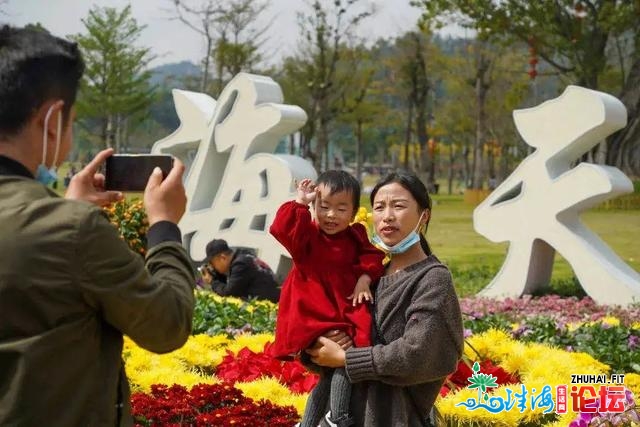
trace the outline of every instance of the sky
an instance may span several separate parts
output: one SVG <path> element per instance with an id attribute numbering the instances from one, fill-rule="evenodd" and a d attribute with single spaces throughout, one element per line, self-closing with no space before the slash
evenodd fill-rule
<path id="1" fill-rule="evenodd" d="M 39 22 L 55 35 L 62 36 L 85 32 L 84 26 L 81 20 L 87 16 L 89 9 L 93 6 L 123 8 L 129 3 L 132 7 L 132 14 L 139 24 L 146 26 L 139 39 L 139 46 L 150 47 L 157 58 L 152 62 L 152 66 L 186 60 L 196 63 L 201 61 L 205 50 L 203 37 L 179 21 L 169 19 L 174 8 L 172 0 L 5 0 L 3 7 L 5 14 L 0 16 L 0 20 L 18 26 L 30 23 Z M 307 0 L 270 0 L 271 5 L 265 16 L 265 22 L 272 18 L 273 22 L 267 34 L 265 49 L 274 60 L 294 53 L 299 33 L 295 11 L 308 10 Z M 378 0 L 374 3 L 378 12 L 360 27 L 358 35 L 368 40 L 374 40 L 380 37 L 394 37 L 414 27 L 421 11 L 409 5 L 409 0 Z"/>

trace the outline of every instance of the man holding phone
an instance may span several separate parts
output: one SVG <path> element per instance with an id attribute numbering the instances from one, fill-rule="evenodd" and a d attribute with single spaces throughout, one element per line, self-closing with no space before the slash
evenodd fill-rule
<path id="1" fill-rule="evenodd" d="M 140 346 L 154 352 L 165 353 L 181 347 L 190 334 L 194 303 L 193 288 L 195 280 L 189 258 L 181 243 L 181 235 L 177 225 L 185 210 L 186 198 L 182 180 L 184 165 L 177 159 L 165 180 L 157 168 L 148 179 L 144 195 L 144 202 L 150 226 L 148 233 L 148 252 L 145 260 L 129 250 L 100 207 L 121 198 L 122 193 L 104 190 L 104 176 L 96 173 L 113 151 L 105 149 L 71 179 L 64 199 L 45 186 L 54 177 L 52 172 L 71 150 L 75 99 L 84 65 L 76 45 L 40 30 L 0 27 L 0 255 L 0 425 L 131 425 L 129 390 L 121 358 L 123 334 L 128 335 Z"/>

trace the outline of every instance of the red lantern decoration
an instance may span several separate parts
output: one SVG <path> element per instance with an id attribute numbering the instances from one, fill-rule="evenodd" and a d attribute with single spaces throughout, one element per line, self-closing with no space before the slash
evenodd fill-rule
<path id="1" fill-rule="evenodd" d="M 428 141 L 428 147 L 430 155 L 433 156 L 433 154 L 434 154 L 437 142 L 432 138 L 431 137 Z"/>
<path id="2" fill-rule="evenodd" d="M 536 66 L 538 62 L 537 53 L 535 46 L 535 40 L 532 35 L 528 40 L 529 48 L 529 52 L 530 56 L 528 61 L 529 67 L 528 74 L 531 80 L 533 80 L 537 77 L 538 73 L 537 74 Z"/>

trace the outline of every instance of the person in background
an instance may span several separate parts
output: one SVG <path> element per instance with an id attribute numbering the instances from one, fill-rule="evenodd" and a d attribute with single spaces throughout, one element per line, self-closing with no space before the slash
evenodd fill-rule
<path id="1" fill-rule="evenodd" d="M 294 264 L 284 284 L 276 325 L 275 341 L 271 352 L 276 358 L 284 359 L 300 354 L 304 364 L 320 371 L 321 379 L 310 394 L 301 423 L 302 427 L 315 427 L 320 422 L 327 425 L 350 426 L 353 421 L 349 413 L 351 386 L 343 369 L 315 368 L 304 351 L 320 336 L 341 331 L 350 335 L 357 346 L 369 347 L 371 340 L 371 318 L 367 303 L 372 301 L 370 285 L 382 275 L 384 254 L 370 243 L 366 230 L 361 223 L 351 224 L 358 209 L 360 198 L 360 186 L 357 180 L 346 171 L 330 170 L 321 174 L 314 184 L 309 178 L 298 183 L 296 199 L 280 206 L 269 232 L 290 252 Z M 308 208 L 313 202 L 314 221 Z M 331 412 L 325 416 L 327 401 Z"/>
<path id="2" fill-rule="evenodd" d="M 424 235 L 431 216 L 431 201 L 424 185 L 414 174 L 393 173 L 379 180 L 370 195 L 376 236 L 373 240 L 390 255 L 385 274 L 379 281 L 375 290 L 374 321 L 374 338 L 371 347 L 349 347 L 325 337 L 320 337 L 313 348 L 307 350 L 312 361 L 322 366 L 333 368 L 343 367 L 353 385 L 351 412 L 357 427 L 400 427 L 431 426 L 429 415 L 446 376 L 455 371 L 463 350 L 463 331 L 460 307 L 449 270 L 433 254 Z"/>
<path id="3" fill-rule="evenodd" d="M 277 303 L 280 296 L 280 289 L 272 270 L 263 260 L 259 259 L 251 249 L 241 248 L 231 249 L 226 241 L 222 239 L 215 239 L 207 244 L 206 251 L 207 261 L 199 270 L 202 275 L 203 281 L 210 286 L 211 290 L 223 296 L 232 296 L 242 298 L 254 298 L 266 300 Z"/>
<path id="4" fill-rule="evenodd" d="M 129 388 L 122 359 L 123 335 L 127 335 L 143 348 L 162 354 L 180 348 L 190 335 L 194 305 L 193 285 L 195 280 L 188 255 L 181 245 L 181 233 L 176 225 L 185 211 L 186 198 L 182 180 L 184 167 L 178 159 L 164 181 L 159 168 L 150 176 L 144 195 L 144 202 L 150 226 L 146 259 L 131 251 L 100 207 L 122 198 L 122 194 L 104 191 L 104 177 L 96 171 L 114 151 L 104 150 L 71 179 L 64 199 L 45 186 L 54 180 L 52 172 L 70 152 L 73 138 L 74 104 L 84 66 L 77 44 L 52 36 L 44 30 L 2 26 L 0 30 L 0 254 L 0 426 L 128 426 L 133 424 L 130 409 Z"/>

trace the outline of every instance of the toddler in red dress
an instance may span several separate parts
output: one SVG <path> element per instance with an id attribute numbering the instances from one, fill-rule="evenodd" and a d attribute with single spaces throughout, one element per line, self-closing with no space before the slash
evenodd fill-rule
<path id="1" fill-rule="evenodd" d="M 331 170 L 321 174 L 315 184 L 309 178 L 298 183 L 296 200 L 284 203 L 279 209 L 269 232 L 287 249 L 293 260 L 293 266 L 283 285 L 280 298 L 275 337 L 272 353 L 277 358 L 286 359 L 299 354 L 308 365 L 312 363 L 304 351 L 320 336 L 330 331 L 340 330 L 350 336 L 357 347 L 371 345 L 371 314 L 365 302 L 373 300 L 370 285 L 382 276 L 384 253 L 370 243 L 365 227 L 360 224 L 351 224 L 359 206 L 360 186 L 354 177 L 343 171 Z M 340 426 L 352 425 L 348 410 L 351 390 L 351 385 L 343 368 L 329 369 L 319 367 L 321 379 L 310 395 L 301 426 L 317 427 L 325 410 L 327 399 L 330 404 L 330 422 Z M 308 205 L 313 202 L 315 217 L 313 221 Z"/>

